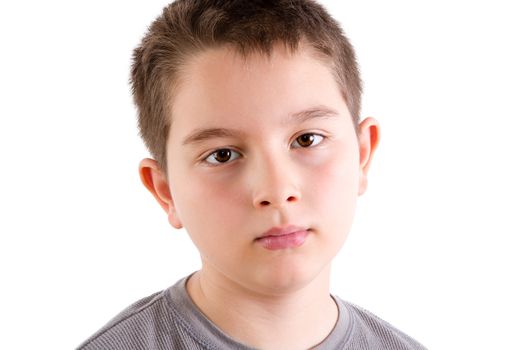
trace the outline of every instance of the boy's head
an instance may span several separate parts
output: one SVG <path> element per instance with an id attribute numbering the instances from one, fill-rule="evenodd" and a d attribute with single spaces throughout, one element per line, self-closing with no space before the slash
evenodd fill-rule
<path id="1" fill-rule="evenodd" d="M 333 20 L 313 1 L 179 1 L 164 10 L 162 17 L 153 24 L 141 47 L 136 50 L 132 76 L 143 136 L 157 160 L 145 159 L 140 164 L 141 179 L 167 213 L 170 223 L 176 228 L 185 227 L 201 255 L 204 273 L 211 279 L 225 278 L 248 290 L 276 294 L 303 287 L 321 274 L 327 278 L 330 262 L 342 245 L 351 227 L 357 196 L 366 190 L 366 176 L 372 155 L 378 141 L 378 124 L 370 118 L 358 123 L 360 84 L 352 51 Z M 163 156 L 166 162 L 165 168 L 161 167 Z"/>
<path id="2" fill-rule="evenodd" d="M 254 53 L 270 56 L 276 44 L 284 44 L 293 54 L 303 44 L 307 45 L 314 56 L 324 63 L 331 71 L 350 112 L 355 126 L 358 125 L 362 91 L 358 68 L 353 49 L 337 22 L 330 16 L 322 6 L 313 1 L 305 0 L 213 0 L 178 0 L 165 8 L 162 14 L 154 21 L 140 44 L 134 52 L 131 80 L 132 89 L 135 103 L 138 109 L 138 122 L 141 136 L 152 155 L 158 162 L 162 170 L 166 171 L 166 144 L 174 118 L 180 118 L 171 111 L 173 99 L 181 82 L 185 77 L 185 68 L 192 58 L 209 49 L 227 46 L 232 48 L 244 58 Z"/>

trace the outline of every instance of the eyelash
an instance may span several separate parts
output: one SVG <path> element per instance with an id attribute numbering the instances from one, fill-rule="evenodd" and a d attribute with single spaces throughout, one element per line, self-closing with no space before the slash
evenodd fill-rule
<path id="1" fill-rule="evenodd" d="M 239 153 L 229 148 L 219 148 L 210 153 L 207 154 L 201 161 L 201 162 L 205 163 L 209 166 L 218 166 L 229 163 L 231 159 L 227 160 L 229 161 L 223 162 L 212 163 L 205 161 L 209 158 L 220 151 L 225 150 L 234 151 L 232 152 Z M 304 133 L 295 138 L 294 141 L 295 142 L 301 137 L 305 135 L 321 136 L 322 140 L 318 142 L 307 147 L 303 147 L 299 146 L 299 148 L 312 148 L 316 146 L 322 142 L 328 137 L 326 136 L 321 134 L 315 133 Z"/>

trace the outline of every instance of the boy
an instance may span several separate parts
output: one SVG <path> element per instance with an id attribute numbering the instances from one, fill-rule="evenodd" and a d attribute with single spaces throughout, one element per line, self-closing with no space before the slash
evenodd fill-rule
<path id="1" fill-rule="evenodd" d="M 372 117 L 359 122 L 361 84 L 352 48 L 338 25 L 319 4 L 308 0 L 249 1 L 245 0 L 178 0 L 165 8 L 134 52 L 131 81 L 134 100 L 138 108 L 141 135 L 155 159 L 143 159 L 139 168 L 142 182 L 166 212 L 170 223 L 176 229 L 185 228 L 201 254 L 202 268 L 169 288 L 131 305 L 82 345 L 82 349 L 424 349 L 417 342 L 367 311 L 331 295 L 329 291 L 330 263 L 343 244 L 351 227 L 357 197 L 366 191 L 369 166 L 379 139 L 379 125 Z"/>

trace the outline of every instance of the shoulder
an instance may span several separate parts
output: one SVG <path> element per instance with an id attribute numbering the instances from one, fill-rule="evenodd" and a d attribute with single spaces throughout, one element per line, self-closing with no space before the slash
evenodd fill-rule
<path id="1" fill-rule="evenodd" d="M 162 315 L 162 292 L 157 292 L 149 296 L 141 299 L 132 304 L 118 314 L 99 330 L 80 345 L 77 350 L 99 349 L 110 346 L 117 349 L 125 347 L 131 334 L 136 332 L 140 333 L 144 331 L 147 323 L 154 318 Z"/>
<path id="2" fill-rule="evenodd" d="M 177 311 L 169 305 L 166 299 L 167 290 L 163 290 L 139 300 L 126 308 L 80 345 L 76 350 L 89 350 L 110 349 L 115 350 L 128 349 L 174 349 L 181 348 L 200 349 L 199 340 L 187 328 Z"/>
<path id="3" fill-rule="evenodd" d="M 342 304 L 350 311 L 352 322 L 352 340 L 366 348 L 400 350 L 426 350 L 426 348 L 414 339 L 409 336 L 392 325 L 364 308 L 342 300 Z"/>

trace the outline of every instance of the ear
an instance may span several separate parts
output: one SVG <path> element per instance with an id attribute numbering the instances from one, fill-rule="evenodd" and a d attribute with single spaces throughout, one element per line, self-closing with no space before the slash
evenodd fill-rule
<path id="1" fill-rule="evenodd" d="M 174 228 L 179 229 L 183 227 L 183 225 L 176 211 L 166 176 L 162 171 L 156 160 L 145 158 L 139 163 L 139 173 L 142 183 L 150 192 L 168 215 L 168 219 L 170 223 Z"/>
<path id="2" fill-rule="evenodd" d="M 359 137 L 358 144 L 359 142 L 360 165 L 360 172 L 359 189 L 358 194 L 361 195 L 366 191 L 368 184 L 367 176 L 373 155 L 378 145 L 380 136 L 379 125 L 375 119 L 368 117 L 359 124 L 358 129 Z"/>

